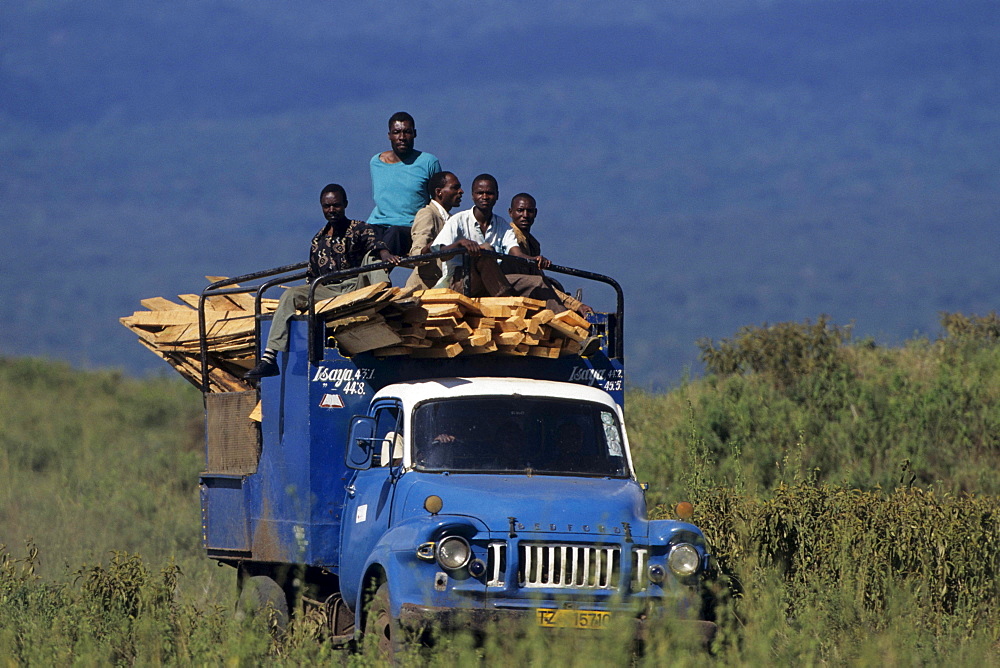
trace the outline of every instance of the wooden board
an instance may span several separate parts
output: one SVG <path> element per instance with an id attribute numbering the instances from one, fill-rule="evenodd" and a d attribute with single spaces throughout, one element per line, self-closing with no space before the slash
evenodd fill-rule
<path id="1" fill-rule="evenodd" d="M 400 345 L 402 343 L 402 339 L 391 326 L 384 322 L 372 320 L 337 330 L 334 336 L 336 340 L 338 348 L 347 355 L 353 355 L 370 350 Z"/>
<path id="2" fill-rule="evenodd" d="M 141 300 L 141 305 L 151 311 L 156 311 L 180 309 L 188 310 L 190 307 L 185 304 L 179 304 L 163 297 L 154 297 Z"/>
<path id="3" fill-rule="evenodd" d="M 565 323 L 571 326 L 578 327 L 589 331 L 591 324 L 583 317 L 571 310 L 567 310 L 555 315 L 552 319 L 561 322 Z"/>

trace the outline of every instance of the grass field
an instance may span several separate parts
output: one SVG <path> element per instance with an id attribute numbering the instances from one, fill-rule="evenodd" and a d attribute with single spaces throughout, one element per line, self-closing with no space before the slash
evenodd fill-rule
<path id="1" fill-rule="evenodd" d="M 603 633 L 550 635 L 528 628 L 519 636 L 492 637 L 481 647 L 462 635 L 446 638 L 432 650 L 411 650 L 402 662 L 441 666 L 474 660 L 488 664 L 587 665 L 736 665 L 845 663 L 858 665 L 993 664 L 1000 660 L 997 574 L 1000 570 L 1000 479 L 996 470 L 1000 349 L 987 319 L 965 319 L 942 341 L 913 341 L 893 350 L 851 340 L 849 333 L 825 322 L 742 330 L 732 340 L 702 343 L 710 375 L 663 394 L 629 392 L 627 416 L 639 479 L 650 483 L 651 514 L 668 517 L 675 502 L 689 499 L 719 561 L 719 635 L 709 653 L 683 627 L 664 622 L 653 627 L 638 654 L 625 624 Z M 0 589 L 0 653 L 11 665 L 120 664 L 315 664 L 374 665 L 376 654 L 364 646 L 354 653 L 332 647 L 307 620 L 294 624 L 282 638 L 272 638 L 263 620 L 235 616 L 235 574 L 201 555 L 197 475 L 202 466 L 202 407 L 199 393 L 173 376 L 137 380 L 113 371 L 83 372 L 40 359 L 0 359 Z"/>

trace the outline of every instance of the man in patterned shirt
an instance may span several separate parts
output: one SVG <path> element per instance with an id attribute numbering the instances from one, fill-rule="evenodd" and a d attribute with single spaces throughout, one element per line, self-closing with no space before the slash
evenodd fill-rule
<path id="1" fill-rule="evenodd" d="M 373 228 L 366 222 L 348 219 L 345 214 L 348 201 L 344 188 L 337 184 L 328 184 L 321 192 L 321 205 L 327 224 L 312 238 L 307 279 L 309 283 L 329 273 L 358 267 L 373 262 L 376 252 L 382 261 L 398 264 L 400 258 L 390 253 Z M 287 289 L 282 295 L 274 315 L 266 346 L 259 363 L 244 375 L 247 380 L 278 375 L 277 352 L 288 350 L 288 320 L 296 311 L 305 309 L 308 305 L 309 284 Z M 330 298 L 389 278 L 384 270 L 361 274 L 317 287 L 315 294 L 317 300 Z"/>

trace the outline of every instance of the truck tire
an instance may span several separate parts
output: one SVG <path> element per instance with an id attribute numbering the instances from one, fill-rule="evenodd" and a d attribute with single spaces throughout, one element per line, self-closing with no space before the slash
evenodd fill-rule
<path id="1" fill-rule="evenodd" d="M 257 617 L 266 616 L 269 629 L 276 635 L 280 635 L 286 630 L 289 619 L 289 610 L 288 603 L 285 593 L 275 580 L 267 576 L 254 576 L 246 579 L 243 584 L 237 605 L 239 617 Z"/>
<path id="2" fill-rule="evenodd" d="M 379 586 L 370 602 L 365 619 L 364 633 L 366 637 L 370 635 L 375 639 L 378 656 L 386 662 L 393 663 L 400 644 L 400 630 L 392 618 L 389 599 L 389 591 L 388 584 L 384 582 Z"/>

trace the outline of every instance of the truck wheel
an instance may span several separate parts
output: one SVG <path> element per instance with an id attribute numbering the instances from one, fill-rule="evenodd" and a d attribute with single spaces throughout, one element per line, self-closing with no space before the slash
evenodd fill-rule
<path id="1" fill-rule="evenodd" d="M 391 616 L 388 583 L 381 583 L 370 603 L 366 617 L 364 630 L 365 636 L 371 635 L 375 640 L 379 657 L 388 662 L 393 662 L 399 643 L 399 631 Z"/>
<path id="2" fill-rule="evenodd" d="M 287 599 L 283 590 L 274 579 L 267 576 L 254 576 L 248 578 L 244 581 L 237 605 L 238 614 L 241 618 L 246 616 L 255 617 L 265 616 L 268 622 L 269 629 L 276 635 L 283 633 L 287 627 L 289 619 L 289 612 Z"/>

